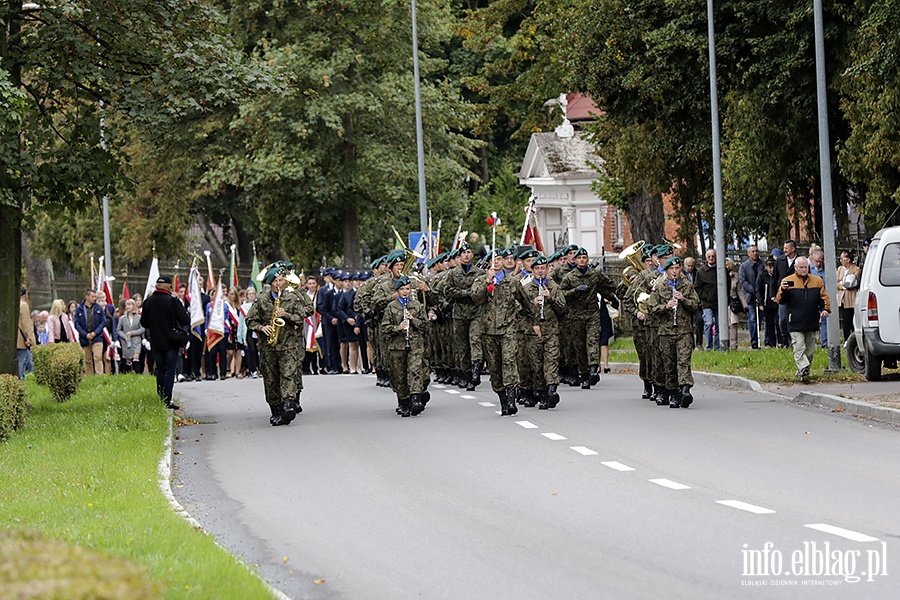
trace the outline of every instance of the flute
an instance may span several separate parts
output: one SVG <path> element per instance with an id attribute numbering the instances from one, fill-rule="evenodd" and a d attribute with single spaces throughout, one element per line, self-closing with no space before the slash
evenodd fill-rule
<path id="1" fill-rule="evenodd" d="M 411 351 L 410 336 L 410 319 L 409 312 L 404 304 L 403 311 L 403 315 L 407 325 L 405 329 L 405 346 L 404 351 Z"/>

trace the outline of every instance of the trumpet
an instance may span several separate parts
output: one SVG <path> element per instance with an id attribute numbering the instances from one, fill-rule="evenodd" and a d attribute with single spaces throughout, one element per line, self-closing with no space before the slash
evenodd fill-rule
<path id="1" fill-rule="evenodd" d="M 280 290 L 277 296 L 276 296 L 270 325 L 273 330 L 273 334 L 267 339 L 267 345 L 273 347 L 277 345 L 280 331 L 286 324 L 283 318 L 277 316 L 277 313 L 280 307 L 280 300 L 282 292 Z"/>

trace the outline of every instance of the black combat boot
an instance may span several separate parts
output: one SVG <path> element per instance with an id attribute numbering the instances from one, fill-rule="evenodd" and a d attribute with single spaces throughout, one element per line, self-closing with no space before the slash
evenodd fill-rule
<path id="1" fill-rule="evenodd" d="M 303 411 L 302 407 L 300 403 L 301 395 L 302 391 L 298 391 L 297 395 L 295 399 L 291 404 L 294 411 L 298 416 Z"/>
<path id="2" fill-rule="evenodd" d="M 558 388 L 558 384 L 550 384 L 547 391 L 548 403 L 549 408 L 555 408 L 558 404 L 560 400 L 560 397 L 557 390 Z"/>
<path id="3" fill-rule="evenodd" d="M 473 363 L 471 367 L 471 375 L 466 385 L 466 390 L 472 392 L 470 391 L 475 391 L 476 387 L 480 384 L 480 367 L 477 363 Z"/>
<path id="4" fill-rule="evenodd" d="M 537 405 L 539 410 L 547 410 L 549 407 L 549 396 L 548 389 L 544 389 L 540 390 L 535 390 L 535 395 L 539 400 Z"/>
<path id="5" fill-rule="evenodd" d="M 656 386 L 657 392 L 656 402 L 657 406 L 665 406 L 669 404 L 669 399 L 668 394 L 666 388 L 660 386 Z"/>
<path id="6" fill-rule="evenodd" d="M 410 412 L 412 416 L 416 416 L 424 410 L 424 406 L 422 402 L 419 394 L 412 394 L 409 401 L 410 403 Z"/>
<path id="7" fill-rule="evenodd" d="M 466 371 L 460 370 L 458 373 L 458 378 L 456 384 L 457 388 L 465 389 L 468 387 L 470 380 L 469 375 Z"/>
<path id="8" fill-rule="evenodd" d="M 690 391 L 692 386 L 686 384 L 679 386 L 678 390 L 679 402 L 681 407 L 687 408 L 691 405 L 693 401 L 693 397 Z"/>
<path id="9" fill-rule="evenodd" d="M 649 400 L 658 404 L 661 393 L 660 389 L 655 383 L 651 383 L 651 394 Z"/>
<path id="10" fill-rule="evenodd" d="M 669 402 L 669 408 L 680 408 L 680 396 L 679 392 L 675 389 L 666 389 L 666 395 Z"/>
<path id="11" fill-rule="evenodd" d="M 538 403 L 538 399 L 543 402 L 546 390 L 540 390 L 536 388 L 526 389 L 526 396 L 524 406 L 529 408 L 534 406 Z"/>
<path id="12" fill-rule="evenodd" d="M 590 389 L 591 385 L 590 374 L 580 374 L 581 389 Z"/>
<path id="13" fill-rule="evenodd" d="M 567 367 L 568 374 L 567 375 L 568 379 L 567 382 L 569 386 L 575 387 L 579 386 L 579 377 L 577 367 Z"/>
<path id="14" fill-rule="evenodd" d="M 283 417 L 283 410 L 281 405 L 270 405 L 271 415 L 270 420 L 270 424 L 274 426 L 278 426 L 287 424 Z"/>
<path id="15" fill-rule="evenodd" d="M 419 398 L 422 405 L 422 409 L 425 410 L 424 409 L 431 398 L 430 393 L 430 392 L 426 390 L 419 394 Z"/>
<path id="16" fill-rule="evenodd" d="M 600 378 L 599 369 L 597 365 L 590 366 L 589 379 L 591 385 L 596 385 L 600 382 Z"/>
<path id="17" fill-rule="evenodd" d="M 514 415 L 518 412 L 518 408 L 516 404 L 516 387 L 512 387 L 506 389 L 507 398 L 508 412 L 510 416 Z"/>
<path id="18" fill-rule="evenodd" d="M 526 400 L 526 393 L 525 389 L 520 386 L 513 386 L 511 389 L 515 399 L 515 403 L 519 405 L 524 405 Z"/>
<path id="19" fill-rule="evenodd" d="M 283 403 L 282 412 L 282 417 L 285 423 L 288 424 L 293 421 L 296 416 L 296 412 L 294 408 L 292 400 L 288 400 Z"/>
<path id="20" fill-rule="evenodd" d="M 411 417 L 411 401 L 409 397 L 405 399 L 399 399 L 399 412 L 398 414 L 402 417 Z"/>
<path id="21" fill-rule="evenodd" d="M 510 415 L 506 392 L 505 390 L 501 390 L 496 394 L 498 395 L 501 408 L 501 416 L 508 416 Z"/>
<path id="22" fill-rule="evenodd" d="M 652 385 L 650 381 L 643 380 L 644 388 L 641 398 L 645 400 L 650 399 L 653 393 Z"/>

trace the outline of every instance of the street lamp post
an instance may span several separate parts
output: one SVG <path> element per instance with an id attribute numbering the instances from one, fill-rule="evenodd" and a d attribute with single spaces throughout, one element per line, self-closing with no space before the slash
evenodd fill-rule
<path id="1" fill-rule="evenodd" d="M 424 149 L 421 96 L 418 50 L 416 0 L 411 0 L 412 32 L 415 101 L 416 119 L 417 161 L 419 196 L 420 229 L 423 233 L 427 231 L 427 208 L 424 161 Z"/>

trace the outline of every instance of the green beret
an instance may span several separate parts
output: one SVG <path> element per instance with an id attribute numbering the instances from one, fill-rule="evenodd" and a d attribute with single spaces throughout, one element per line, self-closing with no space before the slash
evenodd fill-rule
<path id="1" fill-rule="evenodd" d="M 582 247 L 580 247 L 576 252 L 575 256 L 576 258 L 583 255 L 584 256 L 588 256 L 588 253 L 586 249 Z"/>
<path id="2" fill-rule="evenodd" d="M 505 258 L 512 257 L 515 255 L 515 250 L 512 245 L 508 247 L 499 250 L 499 255 Z"/>
<path id="3" fill-rule="evenodd" d="M 520 253 L 518 257 L 519 259 L 523 260 L 536 257 L 540 255 L 540 253 L 537 249 L 527 248 Z"/>
<path id="4" fill-rule="evenodd" d="M 468 242 L 462 242 L 457 249 L 459 253 L 461 253 L 467 250 L 472 250 L 472 248 Z"/>
<path id="5" fill-rule="evenodd" d="M 396 263 L 401 262 L 405 262 L 406 258 L 406 254 L 405 250 L 401 249 L 395 249 L 388 254 L 386 260 L 388 267 L 393 267 Z"/>
<path id="6" fill-rule="evenodd" d="M 540 255 L 538 255 L 534 260 L 531 267 L 543 265 L 547 265 L 549 261 L 547 257 Z"/>
<path id="7" fill-rule="evenodd" d="M 274 282 L 274 279 L 285 271 L 284 267 L 277 263 L 267 270 L 264 279 L 264 283 L 270 285 Z"/>
<path id="8" fill-rule="evenodd" d="M 659 247 L 655 245 L 651 245 L 649 251 L 650 255 L 657 255 Z"/>
<path id="9" fill-rule="evenodd" d="M 449 252 L 448 252 L 445 258 L 445 260 L 452 260 L 458 258 L 459 254 L 459 250 L 453 250 Z"/>
<path id="10" fill-rule="evenodd" d="M 642 251 L 642 261 L 644 261 L 650 258 L 652 253 L 653 246 L 649 246 L 651 247 L 645 247 Z"/>
<path id="11" fill-rule="evenodd" d="M 565 248 L 562 252 L 562 254 L 567 254 L 570 252 L 579 250 L 579 246 L 575 244 L 571 244 Z"/>
<path id="12" fill-rule="evenodd" d="M 666 244 L 662 244 L 657 247 L 657 253 L 658 257 L 668 256 L 674 254 L 674 248 L 670 245 Z"/>
<path id="13" fill-rule="evenodd" d="M 406 286 L 411 285 L 410 280 L 407 276 L 401 276 L 395 283 L 395 290 L 396 290 L 404 286 Z"/>
<path id="14" fill-rule="evenodd" d="M 675 256 L 671 256 L 665 263 L 664 268 L 666 270 L 672 266 L 677 265 L 681 265 L 682 261 L 679 257 Z"/>

